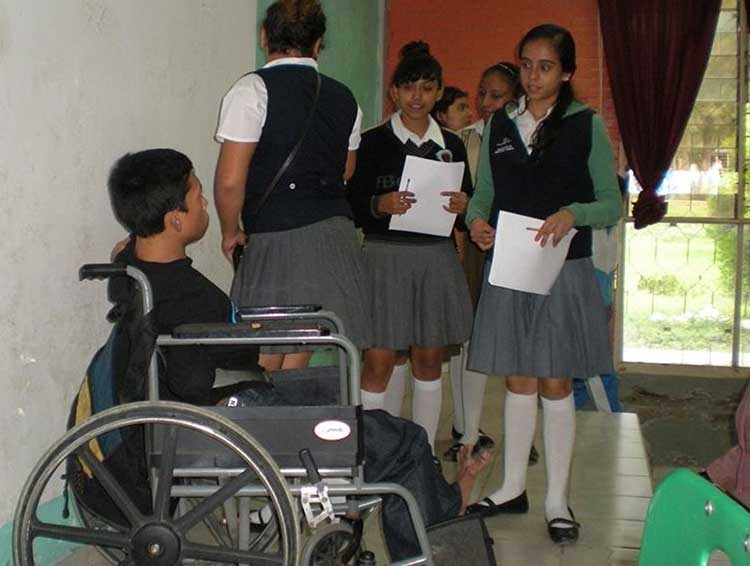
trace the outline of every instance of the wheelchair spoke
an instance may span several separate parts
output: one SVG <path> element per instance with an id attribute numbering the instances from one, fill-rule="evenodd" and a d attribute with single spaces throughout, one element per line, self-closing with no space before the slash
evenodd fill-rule
<path id="1" fill-rule="evenodd" d="M 106 467 L 98 459 L 91 451 L 87 444 L 77 450 L 77 455 L 83 459 L 85 463 L 92 471 L 97 480 L 99 481 L 127 519 L 133 527 L 141 524 L 144 519 L 140 511 L 130 497 L 125 492 L 122 487 Z"/>
<path id="2" fill-rule="evenodd" d="M 183 548 L 183 556 L 187 558 L 204 560 L 223 563 L 249 563 L 255 566 L 279 566 L 283 564 L 283 558 L 281 554 L 267 554 L 199 544 L 190 543 L 186 543 Z"/>
<path id="3" fill-rule="evenodd" d="M 175 521 L 175 527 L 183 532 L 187 532 L 191 528 L 201 521 L 202 519 L 225 501 L 234 495 L 251 480 L 254 475 L 253 471 L 248 469 L 224 485 L 210 496 L 204 499 L 195 507 L 186 514 Z"/>
<path id="4" fill-rule="evenodd" d="M 176 451 L 177 435 L 177 427 L 173 425 L 168 427 L 165 433 L 158 479 L 157 490 L 154 507 L 154 515 L 157 520 L 162 520 L 166 519 L 169 513 L 169 504 L 171 492 Z"/>
<path id="5" fill-rule="evenodd" d="M 37 537 L 60 540 L 98 546 L 120 548 L 125 549 L 129 548 L 129 539 L 126 535 L 110 531 L 98 530 L 45 523 L 35 520 L 31 522 L 30 534 L 32 539 Z"/>

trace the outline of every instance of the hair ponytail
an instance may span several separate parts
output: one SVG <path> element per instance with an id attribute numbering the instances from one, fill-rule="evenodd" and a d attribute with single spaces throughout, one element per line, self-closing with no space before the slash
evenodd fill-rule
<path id="1" fill-rule="evenodd" d="M 284 53 L 294 50 L 299 50 L 303 56 L 312 57 L 314 44 L 322 38 L 326 30 L 326 18 L 319 0 L 278 0 L 268 7 L 262 26 L 266 33 L 269 52 L 274 53 Z"/>
<path id="2" fill-rule="evenodd" d="M 400 60 L 394 71 L 392 81 L 392 86 L 399 86 L 421 80 L 433 80 L 437 82 L 439 86 L 442 86 L 442 67 L 435 57 L 431 54 L 429 44 L 423 41 L 418 40 L 407 43 L 400 50 Z"/>

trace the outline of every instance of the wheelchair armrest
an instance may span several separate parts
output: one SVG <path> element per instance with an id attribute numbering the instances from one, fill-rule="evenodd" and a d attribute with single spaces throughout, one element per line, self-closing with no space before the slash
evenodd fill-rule
<path id="1" fill-rule="evenodd" d="M 110 263 L 106 264 L 86 264 L 80 267 L 79 272 L 79 280 L 96 279 L 106 279 L 115 276 L 127 275 L 126 274 L 127 265 L 123 263 Z"/>
<path id="2" fill-rule="evenodd" d="M 238 313 L 241 318 L 248 317 L 255 317 L 271 315 L 292 315 L 312 313 L 318 312 L 322 310 L 322 306 L 313 304 L 304 304 L 300 305 L 296 305 L 258 306 L 242 306 L 238 308 Z"/>
<path id="3" fill-rule="evenodd" d="M 329 336 L 331 330 L 316 324 L 284 324 L 278 323 L 270 324 L 269 323 L 224 323 L 202 324 L 186 324 L 175 327 L 171 333 L 174 338 L 187 338 L 192 339 L 209 338 L 303 338 Z"/>

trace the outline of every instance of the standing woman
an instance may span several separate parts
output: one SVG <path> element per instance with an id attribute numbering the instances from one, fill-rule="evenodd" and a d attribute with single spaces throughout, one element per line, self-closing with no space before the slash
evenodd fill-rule
<path id="1" fill-rule="evenodd" d="M 443 455 L 446 460 L 455 461 L 462 445 L 473 445 L 478 449 L 490 450 L 494 445 L 494 441 L 479 428 L 482 404 L 486 385 L 486 375 L 467 369 L 468 349 L 468 342 L 450 359 L 450 374 L 454 412 L 454 420 L 451 432 L 451 445 Z M 486 122 L 490 120 L 491 116 L 521 94 L 518 67 L 511 62 L 499 62 L 484 70 L 481 75 L 477 91 L 476 108 L 480 117 L 479 121 L 461 131 L 460 136 L 466 148 L 468 161 L 472 177 L 472 186 L 475 186 L 481 143 L 481 137 Z M 460 251 L 473 305 L 476 309 L 482 284 L 485 254 L 467 239 L 456 243 L 464 248 Z M 536 453 L 532 446 L 532 454 Z"/>
<path id="2" fill-rule="evenodd" d="M 222 145 L 215 175 L 215 198 L 222 229 L 222 252 L 231 259 L 238 246 L 246 246 L 230 292 L 235 304 L 259 306 L 299 304 L 319 304 L 342 317 L 347 335 L 360 349 L 371 346 L 369 291 L 349 206 L 345 194 L 345 181 L 353 171 L 360 138 L 361 111 L 348 87 L 318 72 L 316 63 L 327 21 L 318 0 L 279 0 L 268 8 L 261 29 L 261 46 L 267 53 L 267 65 L 240 78 L 223 99 L 216 138 Z M 261 355 L 261 365 L 268 369 L 306 366 L 309 352 L 286 354 Z"/>
<path id="3" fill-rule="evenodd" d="M 477 189 L 468 214 L 472 239 L 484 250 L 492 248 L 498 212 L 502 210 L 546 220 L 535 236 L 540 245 L 556 245 L 574 226 L 578 229 L 560 274 L 548 297 L 493 286 L 485 279 L 478 306 L 468 366 L 483 373 L 506 376 L 504 471 L 503 486 L 470 509 L 486 515 L 527 512 L 526 477 L 528 456 L 535 430 L 538 394 L 542 401 L 546 473 L 545 519 L 551 540 L 563 544 L 577 541 L 579 529 L 567 500 L 569 473 L 575 437 L 575 414 L 571 376 L 612 372 L 612 364 L 605 309 L 599 294 L 591 258 L 591 227 L 614 224 L 622 214 L 612 152 L 602 120 L 593 111 L 575 99 L 570 81 L 576 69 L 574 39 L 566 29 L 550 23 L 530 29 L 519 45 L 521 79 L 527 95 L 493 116 L 483 137 Z"/>
<path id="4" fill-rule="evenodd" d="M 405 161 L 408 155 L 440 161 L 466 162 L 465 151 L 459 137 L 441 128 L 429 114 L 442 93 L 442 70 L 438 61 L 432 56 L 426 43 L 413 41 L 402 48 L 400 60 L 394 72 L 390 93 L 399 110 L 387 122 L 363 134 L 356 171 L 350 182 L 350 195 L 357 220 L 365 235 L 364 254 L 373 293 L 372 305 L 373 347 L 366 351 L 363 375 L 363 403 L 367 409 L 384 408 L 386 390 L 399 353 L 406 350 L 410 356 L 413 375 L 413 420 L 427 431 L 429 442 L 433 447 L 442 401 L 440 377 L 444 345 L 463 343 L 471 332 L 472 314 L 468 289 L 452 238 L 389 230 L 390 216 L 403 214 L 417 203 L 412 193 L 398 190 Z M 465 212 L 471 185 L 469 171 L 465 168 L 462 187 L 442 187 L 446 210 L 461 215 Z"/>

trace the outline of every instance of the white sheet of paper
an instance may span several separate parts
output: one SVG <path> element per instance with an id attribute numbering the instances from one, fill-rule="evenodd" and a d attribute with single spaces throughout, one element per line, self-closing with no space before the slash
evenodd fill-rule
<path id="1" fill-rule="evenodd" d="M 407 156 L 401 178 L 399 191 L 408 191 L 414 194 L 417 201 L 405 214 L 391 216 L 389 229 L 443 236 L 450 236 L 455 220 L 456 214 L 447 212 L 443 206 L 448 204 L 449 197 L 440 195 L 444 191 L 461 191 L 465 164 L 463 162 L 447 163 L 411 156 Z"/>
<path id="2" fill-rule="evenodd" d="M 550 238 L 544 247 L 534 240 L 538 229 L 545 221 L 535 218 L 503 211 L 500 211 L 497 224 L 493 256 L 489 277 L 489 283 L 496 286 L 537 294 L 548 295 L 561 270 L 569 249 L 571 241 L 577 230 L 573 229 L 554 247 Z"/>

